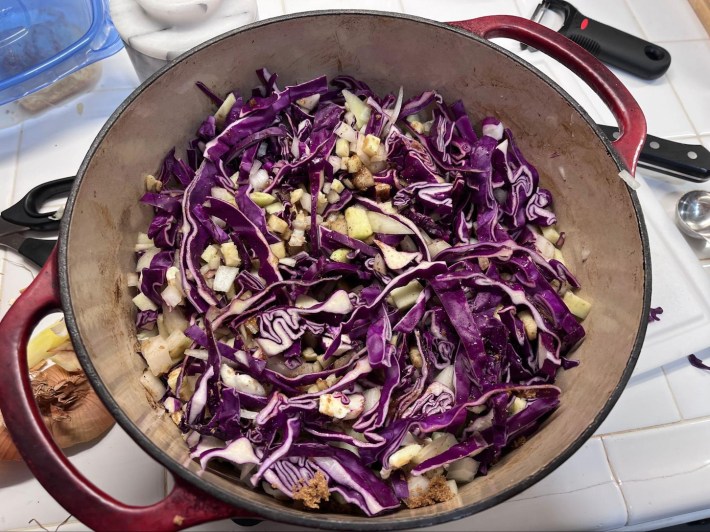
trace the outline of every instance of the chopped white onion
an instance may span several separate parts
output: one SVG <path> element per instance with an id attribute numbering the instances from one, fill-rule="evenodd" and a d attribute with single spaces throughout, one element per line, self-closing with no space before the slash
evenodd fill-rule
<path id="1" fill-rule="evenodd" d="M 421 449 L 412 460 L 413 465 L 417 465 L 446 451 L 453 446 L 457 444 L 456 438 L 453 434 L 445 433 L 428 444 Z"/>
<path id="2" fill-rule="evenodd" d="M 449 464 L 447 475 L 447 479 L 463 483 L 471 482 L 475 477 L 477 473 L 479 465 L 479 462 L 469 457 L 465 457 Z"/>
<path id="3" fill-rule="evenodd" d="M 301 196 L 300 201 L 301 205 L 304 210 L 305 211 L 309 213 L 311 212 L 312 204 L 311 195 L 307 193 L 305 193 Z"/>
<path id="4" fill-rule="evenodd" d="M 430 480 L 426 477 L 422 475 L 418 476 L 411 475 L 407 480 L 410 497 L 418 494 L 422 494 L 426 493 L 429 488 Z"/>
<path id="5" fill-rule="evenodd" d="M 435 378 L 435 382 L 438 382 L 445 386 L 451 390 L 455 389 L 454 388 L 454 375 L 455 373 L 453 364 L 443 368 Z"/>
<path id="6" fill-rule="evenodd" d="M 374 242 L 380 249 L 386 264 L 391 270 L 397 270 L 401 269 L 414 260 L 421 260 L 421 254 L 417 252 L 406 252 L 400 251 L 395 248 L 375 239 Z"/>
<path id="7" fill-rule="evenodd" d="M 358 135 L 356 131 L 348 124 L 344 122 L 342 122 L 335 128 L 334 132 L 338 137 L 346 140 L 351 143 L 357 143 Z"/>
<path id="8" fill-rule="evenodd" d="M 172 285 L 168 285 L 161 293 L 163 300 L 169 307 L 173 308 L 181 304 L 183 300 L 183 296 L 180 290 L 176 286 Z"/>
<path id="9" fill-rule="evenodd" d="M 165 304 L 162 309 L 162 315 L 164 320 L 164 324 L 169 334 L 175 331 L 185 332 L 189 325 L 189 321 L 185 318 L 181 309 L 177 308 L 169 308 Z"/>
<path id="10" fill-rule="evenodd" d="M 328 156 L 328 161 L 331 165 L 333 167 L 333 171 L 334 173 L 340 170 L 341 164 L 341 158 L 337 156 L 330 156 L 329 158 Z"/>
<path id="11" fill-rule="evenodd" d="M 255 159 L 252 164 L 248 177 L 251 179 L 261 168 L 262 166 L 262 161 Z"/>
<path id="12" fill-rule="evenodd" d="M 166 392 L 166 388 L 160 379 L 159 379 L 149 370 L 145 370 L 140 379 L 141 383 L 154 401 L 160 401 Z"/>
<path id="13" fill-rule="evenodd" d="M 195 358 L 202 360 L 208 360 L 208 351 L 204 349 L 186 349 L 184 353 L 186 357 L 187 356 Z"/>
<path id="14" fill-rule="evenodd" d="M 422 446 L 418 444 L 411 444 L 400 448 L 390 456 L 388 465 L 390 469 L 398 469 L 410 463 L 422 450 Z"/>
<path id="15" fill-rule="evenodd" d="M 314 298 L 310 296 L 304 295 L 300 295 L 296 298 L 295 305 L 298 308 L 306 309 L 320 303 L 319 301 Z"/>
<path id="16" fill-rule="evenodd" d="M 298 159 L 298 158 L 300 154 L 299 141 L 297 137 L 294 137 L 291 142 L 290 154 L 295 158 L 293 159 Z"/>
<path id="17" fill-rule="evenodd" d="M 238 267 L 223 266 L 219 266 L 216 272 L 214 280 L 213 289 L 219 292 L 227 292 L 234 282 L 235 279 L 239 272 Z"/>
<path id="18" fill-rule="evenodd" d="M 296 260 L 290 257 L 279 258 L 279 264 L 290 267 L 295 267 L 297 263 Z"/>
<path id="19" fill-rule="evenodd" d="M 297 100 L 296 103 L 303 108 L 308 111 L 312 111 L 316 106 L 320 99 L 320 94 L 316 94 L 303 98 Z"/>
<path id="20" fill-rule="evenodd" d="M 268 148 L 268 146 L 266 142 L 262 142 L 259 146 L 258 150 L 257 151 L 256 157 L 260 159 L 265 156 Z"/>
<path id="21" fill-rule="evenodd" d="M 364 412 L 368 412 L 378 404 L 381 396 L 381 387 L 373 387 L 365 390 L 363 394 L 365 399 L 364 406 Z"/>
<path id="22" fill-rule="evenodd" d="M 226 364 L 222 364 L 220 368 L 220 376 L 224 385 L 235 389 L 243 393 L 264 397 L 267 395 L 265 388 L 255 379 L 249 375 L 236 373 L 233 368 Z"/>
<path id="23" fill-rule="evenodd" d="M 249 182 L 252 188 L 256 191 L 261 191 L 265 189 L 268 185 L 270 180 L 269 175 L 267 171 L 263 169 L 259 169 L 254 175 L 249 177 Z"/>
<path id="24" fill-rule="evenodd" d="M 162 375 L 168 371 L 174 363 L 170 355 L 166 340 L 160 336 L 155 336 L 141 341 L 141 351 L 153 375 L 157 377 Z"/>
<path id="25" fill-rule="evenodd" d="M 151 300 L 141 292 L 133 298 L 133 302 L 140 311 L 148 311 L 157 310 L 157 305 Z"/>
<path id="26" fill-rule="evenodd" d="M 396 123 L 400 113 L 403 101 L 403 88 L 404 87 L 400 86 L 396 103 L 393 111 L 386 111 L 388 118 L 387 123 L 384 125 L 383 130 L 382 137 L 385 137 L 389 131 L 391 126 L 392 126 Z"/>
<path id="27" fill-rule="evenodd" d="M 184 354 L 185 349 L 189 348 L 193 341 L 181 331 L 176 329 L 169 333 L 166 342 L 170 355 L 172 359 L 180 359 Z"/>
<path id="28" fill-rule="evenodd" d="M 147 250 L 138 258 L 136 266 L 136 272 L 141 272 L 144 268 L 149 268 L 152 260 L 155 256 L 160 250 L 157 248 L 152 248 Z"/>

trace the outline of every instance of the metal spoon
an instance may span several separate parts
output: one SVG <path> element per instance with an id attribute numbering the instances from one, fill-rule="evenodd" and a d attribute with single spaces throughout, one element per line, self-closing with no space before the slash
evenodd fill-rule
<path id="1" fill-rule="evenodd" d="M 710 192 L 702 190 L 695 190 L 684 194 L 679 200 L 676 208 L 677 222 L 680 229 L 687 235 L 693 238 L 704 239 L 710 243 Z"/>

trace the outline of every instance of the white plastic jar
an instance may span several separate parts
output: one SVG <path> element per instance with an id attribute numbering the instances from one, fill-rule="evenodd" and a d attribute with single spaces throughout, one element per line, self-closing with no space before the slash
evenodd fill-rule
<path id="1" fill-rule="evenodd" d="M 110 16 L 124 43 L 138 76 L 142 81 L 173 59 L 197 45 L 223 33 L 255 21 L 258 15 L 256 0 L 110 0 Z"/>

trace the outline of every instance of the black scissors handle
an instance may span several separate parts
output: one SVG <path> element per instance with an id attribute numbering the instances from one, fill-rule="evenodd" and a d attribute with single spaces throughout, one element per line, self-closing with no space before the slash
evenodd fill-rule
<path id="1" fill-rule="evenodd" d="M 41 268 L 46 262 L 57 243 L 56 239 L 47 240 L 32 238 L 26 238 L 18 248 L 17 251 L 23 256 L 28 259 Z"/>
<path id="2" fill-rule="evenodd" d="M 43 213 L 39 212 L 39 208 L 49 199 L 60 194 L 69 192 L 74 182 L 75 177 L 69 177 L 41 184 L 35 187 L 31 190 L 18 202 L 2 212 L 1 217 L 11 223 L 37 231 L 53 231 L 59 229 L 60 221 L 52 218 L 57 212 Z"/>

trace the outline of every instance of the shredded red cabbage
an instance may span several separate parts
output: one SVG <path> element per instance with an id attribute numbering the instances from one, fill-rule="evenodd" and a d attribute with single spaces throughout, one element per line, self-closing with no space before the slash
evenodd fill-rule
<path id="1" fill-rule="evenodd" d="M 660 321 L 661 320 L 660 315 L 664 312 L 663 308 L 659 306 L 660 307 L 651 307 L 649 310 L 649 323 L 656 321 Z"/>
<path id="2" fill-rule="evenodd" d="M 689 356 L 688 354 L 688 360 L 692 366 L 696 367 L 696 368 L 710 371 L 710 366 L 707 365 L 700 359 L 694 354 L 690 354 Z"/>
<path id="3" fill-rule="evenodd" d="M 540 186 L 538 172 L 522 155 L 510 130 L 493 117 L 484 117 L 476 128 L 459 100 L 449 106 L 435 90 L 405 99 L 395 93 L 380 97 L 363 82 L 347 76 L 335 77 L 329 86 L 325 77 L 280 89 L 277 76 L 262 68 L 257 74 L 262 83 L 249 94 L 231 93 L 222 98 L 203 84 L 197 85 L 219 109 L 200 124 L 183 161 L 172 149 L 155 177 L 149 176 L 143 202 L 154 210 L 154 220 L 137 245 L 139 284 L 137 325 L 148 369 L 165 383 L 164 405 L 184 434 L 193 458 L 206 467 L 211 459 L 232 462 L 246 484 L 315 508 L 320 503 L 303 499 L 302 488 L 325 478 L 331 501 L 349 504 L 370 516 L 395 509 L 425 489 L 433 475 L 450 475 L 449 489 L 487 471 L 506 451 L 521 444 L 559 404 L 560 390 L 553 385 L 558 369 L 577 365 L 567 357 L 585 337 L 578 319 L 585 317 L 589 304 L 573 294 L 579 286 L 559 251 L 565 236 L 557 232 L 551 193 Z"/>

